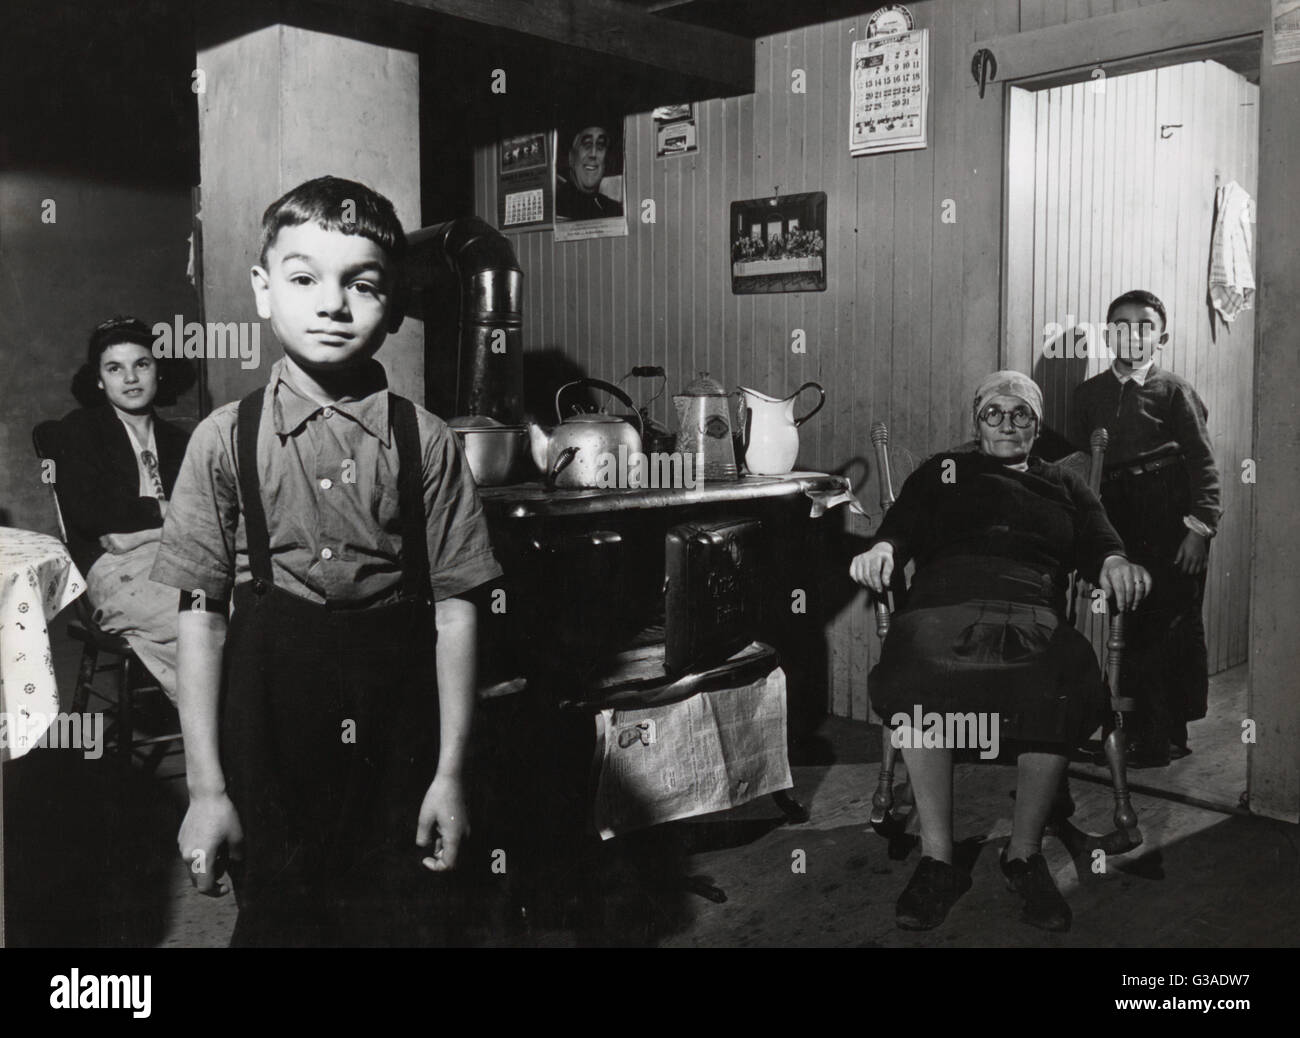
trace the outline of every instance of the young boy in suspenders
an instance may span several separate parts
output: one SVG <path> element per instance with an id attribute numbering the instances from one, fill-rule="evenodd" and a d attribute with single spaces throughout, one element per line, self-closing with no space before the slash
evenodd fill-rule
<path id="1" fill-rule="evenodd" d="M 178 842 L 200 891 L 215 895 L 227 860 L 240 906 L 232 946 L 426 945 L 445 938 L 444 871 L 452 869 L 469 826 L 461 775 L 474 698 L 476 610 L 467 595 L 499 575 L 476 490 L 456 438 L 439 418 L 387 390 L 385 371 L 372 357 L 401 319 L 394 296 L 405 237 L 390 202 L 359 183 L 326 176 L 301 185 L 271 205 L 264 215 L 260 262 L 250 272 L 260 317 L 270 320 L 284 351 L 264 388 L 214 411 L 197 427 L 178 478 L 152 579 L 180 589 L 178 684 L 190 800 Z"/>

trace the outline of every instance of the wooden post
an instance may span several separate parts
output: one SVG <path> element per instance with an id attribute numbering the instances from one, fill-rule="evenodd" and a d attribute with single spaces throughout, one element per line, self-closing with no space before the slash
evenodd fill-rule
<path id="1" fill-rule="evenodd" d="M 1296 406 L 1296 386 L 1300 381 L 1300 299 L 1295 290 L 1295 272 L 1300 262 L 1300 210 L 1294 204 L 1297 170 L 1300 166 L 1300 63 L 1274 65 L 1271 32 L 1265 32 L 1260 85 L 1260 158 L 1256 281 L 1259 287 L 1257 328 L 1255 440 L 1252 458 L 1218 459 L 1223 480 L 1255 479 L 1250 609 L 1249 685 L 1246 718 L 1254 721 L 1257 743 L 1247 745 L 1249 807 L 1256 813 L 1293 822 L 1300 821 L 1300 699 L 1295 692 L 1300 659 L 1293 627 L 1300 610 L 1300 544 L 1295 535 L 1295 518 L 1300 512 L 1300 472 L 1295 463 L 1295 446 L 1300 437 L 1300 411 Z"/>
<path id="2" fill-rule="evenodd" d="M 419 65 L 416 53 L 272 20 L 277 6 L 236 4 L 198 5 L 198 68 L 202 73 L 202 92 L 198 93 L 202 192 L 202 296 L 206 322 L 258 322 L 248 272 L 257 259 L 261 215 L 268 204 L 299 183 L 325 173 L 358 180 L 390 198 L 406 231 L 420 227 L 419 124 Z M 423 327 L 409 318 L 378 352 L 394 390 L 423 404 Z M 209 360 L 206 367 L 213 407 L 237 398 L 265 381 L 271 364 L 282 355 L 268 323 L 261 324 L 260 365 L 246 370 L 238 360 Z"/>

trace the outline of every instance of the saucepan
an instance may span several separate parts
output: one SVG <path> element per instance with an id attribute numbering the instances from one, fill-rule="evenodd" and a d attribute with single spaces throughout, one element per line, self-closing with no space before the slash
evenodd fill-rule
<path id="1" fill-rule="evenodd" d="M 515 477 L 518 465 L 528 452 L 528 431 L 525 425 L 507 425 L 487 416 L 466 416 L 452 419 L 447 425 L 459 438 L 472 474 L 479 486 L 497 486 L 509 484 Z"/>

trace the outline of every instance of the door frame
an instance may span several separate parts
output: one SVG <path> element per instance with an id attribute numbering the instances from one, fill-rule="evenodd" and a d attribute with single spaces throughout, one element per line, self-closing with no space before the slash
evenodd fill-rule
<path id="1" fill-rule="evenodd" d="M 1010 86 L 1041 87 L 1088 78 L 1097 67 L 1112 75 L 1225 54 L 1244 46 L 1261 46 L 1260 206 L 1278 206 L 1291 183 L 1266 179 L 1269 162 L 1284 167 L 1295 142 L 1288 137 L 1271 157 L 1266 150 L 1271 126 L 1265 115 L 1284 109 L 1300 91 L 1300 65 L 1270 68 L 1269 0 L 1244 0 L 1230 4 L 1207 0 L 1166 0 L 1158 4 L 1041 29 L 974 41 L 968 51 L 971 58 L 981 49 L 990 50 L 998 64 L 996 78 L 981 90 L 968 78 L 961 96 L 958 147 L 971 164 L 964 191 L 967 214 L 964 242 L 966 269 L 964 332 L 968 351 L 982 346 L 1003 361 L 1006 356 L 1009 181 L 1007 177 Z M 1278 525 L 1286 515 L 1300 511 L 1300 480 L 1279 474 L 1268 491 L 1282 503 L 1281 510 L 1263 503 L 1257 486 L 1250 524 L 1255 548 L 1251 576 L 1247 710 L 1257 732 L 1271 735 L 1247 746 L 1247 794 L 1254 813 L 1293 822 L 1300 821 L 1300 702 L 1284 684 L 1258 677 L 1300 673 L 1300 646 L 1294 638 L 1279 638 L 1277 621 L 1266 619 L 1270 610 L 1300 598 L 1300 593 L 1278 584 L 1300 566 L 1300 558 L 1288 553 L 1263 572 L 1260 555 L 1286 543 L 1290 532 Z M 1300 420 L 1269 395 L 1266 413 L 1261 410 L 1260 352 L 1269 326 L 1270 281 L 1283 281 L 1285 256 L 1296 249 L 1287 239 L 1287 224 L 1257 243 L 1257 295 L 1253 456 L 1261 461 L 1275 449 L 1286 459 L 1284 447 L 1265 442 L 1263 430 L 1300 437 Z M 1277 317 L 1285 319 L 1291 306 L 1282 301 Z M 1271 378 L 1279 376 L 1282 364 L 1270 363 Z"/>

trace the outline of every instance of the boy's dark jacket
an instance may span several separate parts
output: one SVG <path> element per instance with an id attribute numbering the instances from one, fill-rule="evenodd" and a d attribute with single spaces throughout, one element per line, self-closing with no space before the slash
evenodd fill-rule
<path id="1" fill-rule="evenodd" d="M 161 526 L 163 520 L 157 499 L 139 496 L 139 471 L 129 432 L 109 403 L 74 411 L 59 422 L 59 447 L 55 473 L 56 487 L 74 561 L 83 575 L 105 551 L 97 539 L 106 533 L 128 533 Z M 158 450 L 160 475 L 166 495 L 172 493 L 189 437 L 184 430 L 154 415 L 154 434 Z"/>
<path id="2" fill-rule="evenodd" d="M 1074 391 L 1070 438 L 1079 449 L 1087 451 L 1093 426 L 1103 425 L 1111 436 L 1106 453 L 1106 467 L 1148 461 L 1174 454 L 1183 454 L 1190 483 L 1190 514 L 1214 531 L 1221 515 L 1220 484 L 1206 425 L 1208 410 L 1192 385 L 1184 379 L 1156 365 L 1142 386 L 1133 381 L 1122 384 L 1110 369 L 1081 383 Z"/>

